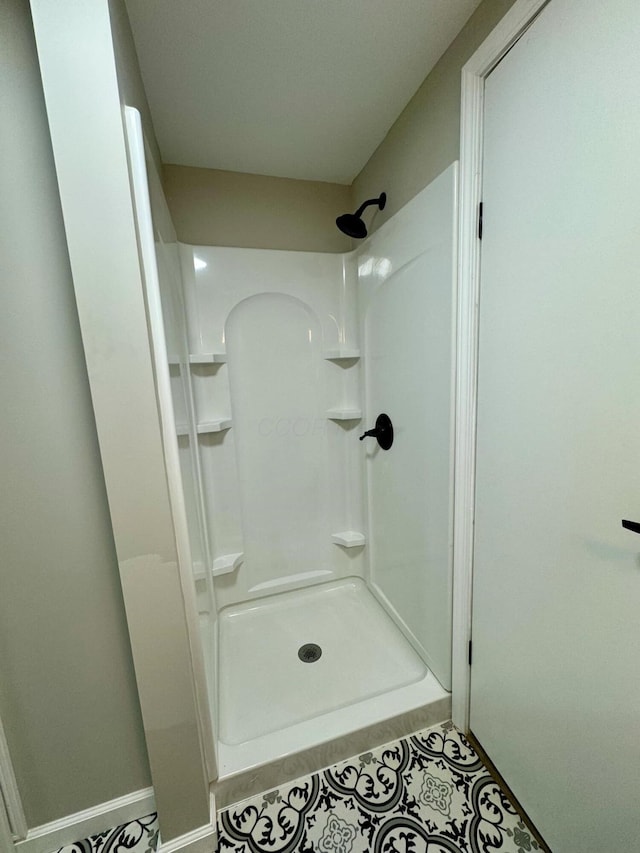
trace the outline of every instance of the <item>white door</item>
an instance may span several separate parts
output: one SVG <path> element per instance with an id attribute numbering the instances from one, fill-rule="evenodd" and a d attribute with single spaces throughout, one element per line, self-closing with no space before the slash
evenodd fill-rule
<path id="1" fill-rule="evenodd" d="M 484 224 L 481 271 L 476 514 L 473 601 L 473 663 L 471 671 L 471 728 L 555 853 L 602 853 L 640 850 L 640 536 L 622 528 L 621 519 L 640 521 L 640 3 L 636 0 L 553 0 L 486 81 L 483 180 Z"/>

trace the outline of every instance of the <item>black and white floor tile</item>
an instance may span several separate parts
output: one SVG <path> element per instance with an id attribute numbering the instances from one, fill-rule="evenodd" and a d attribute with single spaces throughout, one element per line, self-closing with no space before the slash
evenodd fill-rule
<path id="1" fill-rule="evenodd" d="M 158 844 L 158 823 L 156 813 L 151 815 L 132 821 L 86 839 L 61 848 L 55 853 L 154 853 Z"/>
<path id="2" fill-rule="evenodd" d="M 230 807 L 219 815 L 219 853 L 359 853 L 527 853 L 541 849 L 521 818 L 463 735 L 448 722 L 379 748 L 273 791 Z"/>
<path id="3" fill-rule="evenodd" d="M 530 853 L 541 849 L 518 814 L 464 736 L 447 722 L 338 764 L 326 770 L 230 807 L 219 814 L 219 853 L 497 853 Z M 55 853 L 154 853 L 158 844 L 158 816 L 153 814 L 60 849 Z"/>

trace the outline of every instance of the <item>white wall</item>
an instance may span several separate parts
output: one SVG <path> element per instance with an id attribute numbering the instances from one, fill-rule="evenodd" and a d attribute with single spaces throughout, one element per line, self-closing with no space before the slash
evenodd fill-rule
<path id="1" fill-rule="evenodd" d="M 455 299 L 455 245 L 457 198 L 457 164 L 452 165 L 389 220 L 358 251 L 358 303 L 365 372 L 366 422 L 371 425 L 382 411 L 391 416 L 395 435 L 393 447 L 387 452 L 368 440 L 366 462 L 369 545 L 367 550 L 370 583 L 446 690 L 451 688 L 452 504 L 453 440 L 453 354 Z"/>

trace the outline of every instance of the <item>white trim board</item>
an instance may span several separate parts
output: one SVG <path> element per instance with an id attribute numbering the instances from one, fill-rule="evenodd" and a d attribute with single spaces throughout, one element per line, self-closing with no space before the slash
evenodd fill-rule
<path id="1" fill-rule="evenodd" d="M 209 823 L 190 832 L 160 844 L 156 853 L 213 853 L 217 848 L 217 816 L 215 796 L 211 791 L 209 795 L 210 811 L 210 818 Z"/>
<path id="2" fill-rule="evenodd" d="M 7 842 L 2 834 L 3 825 L 0 821 L 0 840 L 3 844 L 0 849 L 9 853 L 48 853 L 66 845 L 73 844 L 156 812 L 153 788 L 146 788 L 29 830 L 24 840 Z M 217 847 L 217 835 L 215 797 L 210 794 L 210 822 L 205 825 L 165 843 L 160 843 L 157 853 L 212 853 Z"/>
<path id="3" fill-rule="evenodd" d="M 133 199 L 151 339 L 168 490 L 174 526 L 178 560 L 178 571 L 182 591 L 189 649 L 189 660 L 202 753 L 210 782 L 218 777 L 211 717 L 207 692 L 205 670 L 193 576 L 193 564 L 181 474 L 166 343 L 164 333 L 164 326 L 145 153 L 145 142 L 139 110 L 125 105 L 124 115 L 132 194 Z"/>
<path id="4" fill-rule="evenodd" d="M 25 839 L 14 843 L 15 853 L 49 853 L 63 846 L 77 842 L 152 813 L 156 810 L 153 788 L 146 788 L 123 796 L 29 830 Z"/>
<path id="5" fill-rule="evenodd" d="M 458 285 L 456 379 L 456 433 L 454 471 L 454 539 L 452 685 L 452 720 L 462 731 L 468 731 L 471 669 L 468 662 L 468 645 L 471 638 L 471 615 L 475 503 L 475 462 L 478 350 L 478 310 L 480 287 L 480 243 L 477 237 L 478 207 L 481 200 L 482 178 L 484 91 L 485 79 L 550 0 L 517 0 L 513 6 L 462 69 L 458 242 Z"/>

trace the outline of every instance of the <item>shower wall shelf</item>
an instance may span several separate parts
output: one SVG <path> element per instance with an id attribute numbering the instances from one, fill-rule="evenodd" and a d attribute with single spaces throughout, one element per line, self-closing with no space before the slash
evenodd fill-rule
<path id="1" fill-rule="evenodd" d="M 232 426 L 232 419 L 228 418 L 222 418 L 206 422 L 198 423 L 196 427 L 197 434 L 204 434 L 215 433 L 229 430 Z"/>
<path id="2" fill-rule="evenodd" d="M 239 552 L 221 556 L 213 560 L 212 569 L 212 575 L 215 577 L 233 573 L 240 565 L 244 559 L 244 552 Z"/>
<path id="3" fill-rule="evenodd" d="M 189 428 L 187 424 L 176 424 L 176 436 L 185 436 L 189 434 Z"/>
<path id="4" fill-rule="evenodd" d="M 352 360 L 356 360 L 360 358 L 360 350 L 355 348 L 349 348 L 345 347 L 332 350 L 326 351 L 323 356 L 325 360 L 333 361 Z"/>
<path id="5" fill-rule="evenodd" d="M 193 562 L 193 576 L 195 581 L 201 581 L 206 579 L 206 574 L 204 565 L 200 562 Z"/>
<path id="6" fill-rule="evenodd" d="M 329 409 L 326 414 L 328 419 L 336 421 L 356 421 L 362 419 L 362 410 L 350 407 Z"/>
<path id="7" fill-rule="evenodd" d="M 331 535 L 332 542 L 345 548 L 363 547 L 366 543 L 366 538 L 363 533 L 351 530 L 347 530 L 333 534 Z"/>
<path id="8" fill-rule="evenodd" d="M 213 353 L 193 354 L 188 355 L 190 364 L 218 364 L 227 362 L 227 354 L 223 352 L 211 352 Z"/>

